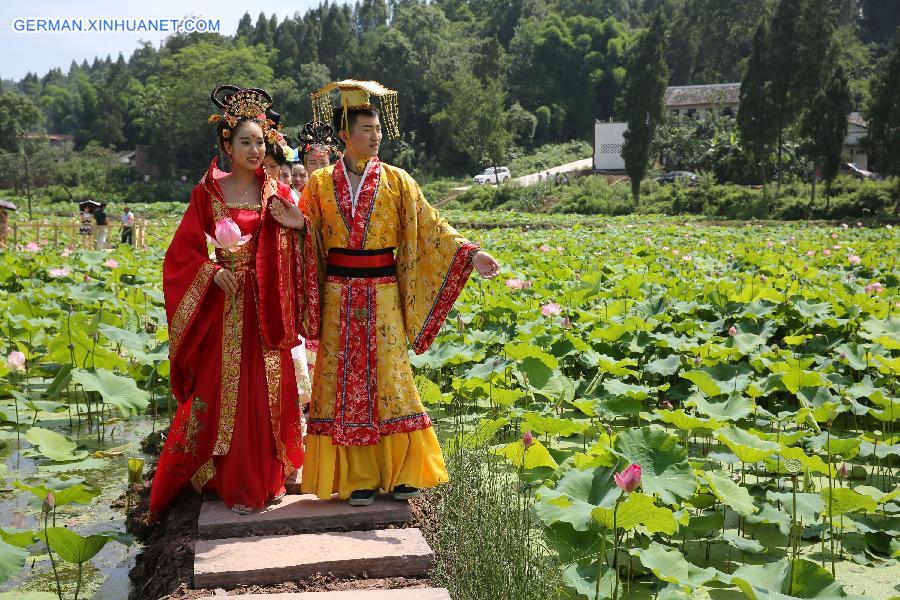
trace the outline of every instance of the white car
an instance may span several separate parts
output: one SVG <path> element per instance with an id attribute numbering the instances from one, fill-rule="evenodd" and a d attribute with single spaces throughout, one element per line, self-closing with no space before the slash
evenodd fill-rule
<path id="1" fill-rule="evenodd" d="M 497 167 L 495 171 L 494 166 L 486 169 L 483 173 L 476 175 L 473 179 L 476 184 L 483 185 L 490 183 L 496 184 L 505 182 L 511 179 L 511 174 L 508 167 Z"/>

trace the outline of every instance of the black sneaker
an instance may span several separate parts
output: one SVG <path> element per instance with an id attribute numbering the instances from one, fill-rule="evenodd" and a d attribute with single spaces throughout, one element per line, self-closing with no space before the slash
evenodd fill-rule
<path id="1" fill-rule="evenodd" d="M 406 500 L 414 498 L 418 498 L 421 494 L 419 489 L 402 484 L 395 487 L 392 493 L 393 498 L 397 500 Z"/>
<path id="2" fill-rule="evenodd" d="M 372 489 L 368 489 L 364 490 L 357 490 L 352 492 L 348 503 L 352 506 L 366 506 L 370 505 L 374 502 L 376 494 L 376 490 Z"/>

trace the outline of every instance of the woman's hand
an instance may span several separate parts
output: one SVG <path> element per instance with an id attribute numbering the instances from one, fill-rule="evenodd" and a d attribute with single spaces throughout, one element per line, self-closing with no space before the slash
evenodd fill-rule
<path id="1" fill-rule="evenodd" d="M 214 276 L 214 282 L 225 292 L 231 294 L 236 293 L 237 287 L 237 281 L 233 272 L 227 269 L 222 268 L 217 271 Z"/>
<path id="2" fill-rule="evenodd" d="M 481 276 L 489 279 L 498 275 L 500 270 L 500 265 L 491 255 L 483 251 L 479 251 L 472 259 L 473 265 Z"/>
<path id="3" fill-rule="evenodd" d="M 285 227 L 299 230 L 303 228 L 305 224 L 305 220 L 303 214 L 297 206 L 277 196 L 272 196 L 270 199 L 270 208 L 273 218 L 280 224 Z"/>

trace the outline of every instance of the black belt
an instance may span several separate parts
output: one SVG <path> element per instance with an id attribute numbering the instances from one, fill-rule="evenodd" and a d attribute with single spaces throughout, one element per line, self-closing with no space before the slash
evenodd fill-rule
<path id="1" fill-rule="evenodd" d="M 326 275 L 332 276 L 358 278 L 371 278 L 396 276 L 397 272 L 396 262 L 394 258 L 393 248 L 370 250 L 357 250 L 342 248 L 330 248 L 326 260 Z"/>

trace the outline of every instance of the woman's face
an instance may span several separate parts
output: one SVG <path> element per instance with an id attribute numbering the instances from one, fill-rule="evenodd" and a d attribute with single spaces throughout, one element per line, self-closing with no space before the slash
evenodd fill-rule
<path id="1" fill-rule="evenodd" d="M 296 191 L 301 192 L 308 182 L 308 172 L 302 163 L 295 163 L 292 168 L 292 178 L 291 185 Z"/>
<path id="2" fill-rule="evenodd" d="M 268 174 L 270 178 L 278 178 L 279 174 L 279 166 L 276 160 L 271 155 L 266 155 L 263 160 L 262 164 Z"/>
<path id="3" fill-rule="evenodd" d="M 289 164 L 279 165 L 278 176 L 278 180 L 286 185 L 290 188 L 291 182 L 291 169 Z"/>
<path id="4" fill-rule="evenodd" d="M 303 160 L 307 173 L 310 174 L 317 169 L 324 168 L 330 165 L 330 158 L 329 153 L 326 149 L 320 148 L 314 148 L 305 154 Z"/>
<path id="5" fill-rule="evenodd" d="M 254 171 L 261 165 L 265 150 L 265 143 L 262 130 L 258 124 L 251 122 L 242 122 L 232 133 L 231 140 L 224 143 L 225 149 L 230 156 L 234 169 L 240 168 Z"/>

